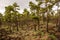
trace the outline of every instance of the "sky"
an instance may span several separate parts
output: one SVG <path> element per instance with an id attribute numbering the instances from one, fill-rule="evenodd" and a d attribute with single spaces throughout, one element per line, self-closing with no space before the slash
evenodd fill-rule
<path id="1" fill-rule="evenodd" d="M 29 8 L 29 2 L 32 1 L 35 3 L 36 3 L 35 0 L 0 0 L 0 13 L 3 13 L 5 10 L 5 6 L 7 6 L 13 4 L 15 1 L 20 7 L 20 12 L 22 13 L 24 8 L 30 9 Z M 53 10 L 56 10 L 57 8 L 58 7 L 54 6 Z"/>
<path id="2" fill-rule="evenodd" d="M 35 0 L 0 0 L 0 12 L 3 13 L 5 9 L 5 5 L 6 6 L 13 4 L 15 1 L 20 7 L 20 8 L 21 13 L 24 8 L 30 9 L 29 8 L 29 2 L 31 1 L 35 2 Z"/>

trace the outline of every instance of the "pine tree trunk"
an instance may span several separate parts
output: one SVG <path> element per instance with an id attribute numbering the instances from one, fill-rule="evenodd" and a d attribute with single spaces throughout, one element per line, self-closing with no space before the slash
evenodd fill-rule
<path id="1" fill-rule="evenodd" d="M 40 27 L 39 22 L 39 18 L 38 20 L 38 30 L 40 30 L 40 28 L 39 25 Z"/>

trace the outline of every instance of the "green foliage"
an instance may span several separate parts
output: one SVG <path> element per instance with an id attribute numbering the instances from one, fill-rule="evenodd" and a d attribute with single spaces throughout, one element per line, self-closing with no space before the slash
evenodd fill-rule
<path id="1" fill-rule="evenodd" d="M 36 20 L 40 19 L 37 17 L 39 16 L 33 16 L 32 18 Z"/>
<path id="2" fill-rule="evenodd" d="M 18 7 L 20 6 L 16 4 L 18 3 L 14 3 L 13 5 L 14 7 Z"/>
<path id="3" fill-rule="evenodd" d="M 27 15 L 29 15 L 29 11 L 26 9 L 24 9 L 23 15 L 29 16 Z"/>
<path id="4" fill-rule="evenodd" d="M 49 38 L 53 39 L 51 40 L 56 40 L 57 39 L 55 35 L 49 35 Z"/>
<path id="5" fill-rule="evenodd" d="M 14 11 L 13 6 L 9 5 L 8 7 L 5 7 L 5 12 L 7 13 L 11 13 L 9 12 Z"/>

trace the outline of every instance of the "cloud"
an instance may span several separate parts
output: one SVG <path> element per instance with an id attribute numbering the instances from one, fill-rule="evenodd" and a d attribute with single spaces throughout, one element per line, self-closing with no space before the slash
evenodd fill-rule
<path id="1" fill-rule="evenodd" d="M 56 11 L 58 8 L 58 6 L 54 5 L 52 9 L 52 10 Z"/>
<path id="2" fill-rule="evenodd" d="M 31 1 L 35 2 L 35 0 L 0 0 L 0 12 L 4 11 L 5 6 L 7 6 L 13 4 L 15 2 L 19 5 L 21 10 L 23 10 L 25 8 L 29 8 L 29 2 Z"/>
<path id="3" fill-rule="evenodd" d="M 36 1 L 35 0 L 0 0 L 0 12 L 2 12 L 3 13 L 5 9 L 5 6 L 7 6 L 13 4 L 15 1 L 20 6 L 20 12 L 22 12 L 24 8 L 26 8 L 29 9 L 29 2 L 32 1 L 36 3 Z M 57 6 L 55 6 L 52 8 L 53 10 L 57 10 Z M 43 6 L 44 6 L 44 5 Z M 22 11 L 21 11 L 22 10 Z"/>

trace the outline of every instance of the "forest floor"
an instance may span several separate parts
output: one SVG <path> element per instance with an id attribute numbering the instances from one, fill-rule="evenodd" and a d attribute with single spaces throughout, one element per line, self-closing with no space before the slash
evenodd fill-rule
<path id="1" fill-rule="evenodd" d="M 8 31 L 7 27 L 2 27 L 2 28 L 0 28 L 0 40 L 60 40 L 60 32 L 57 32 L 57 28 L 53 26 L 55 26 L 55 24 L 51 24 L 51 23 L 49 23 L 49 33 L 48 32 L 46 32 L 46 28 L 45 27 L 46 27 L 46 25 L 44 25 L 45 27 L 42 26 L 42 28 L 40 29 L 40 31 L 38 30 L 36 31 L 33 29 L 32 30 L 26 30 L 24 29 L 23 31 L 22 29 L 19 29 L 19 31 L 16 31 L 16 29 L 12 32 L 11 31 Z M 41 30 L 43 30 L 41 31 Z"/>

